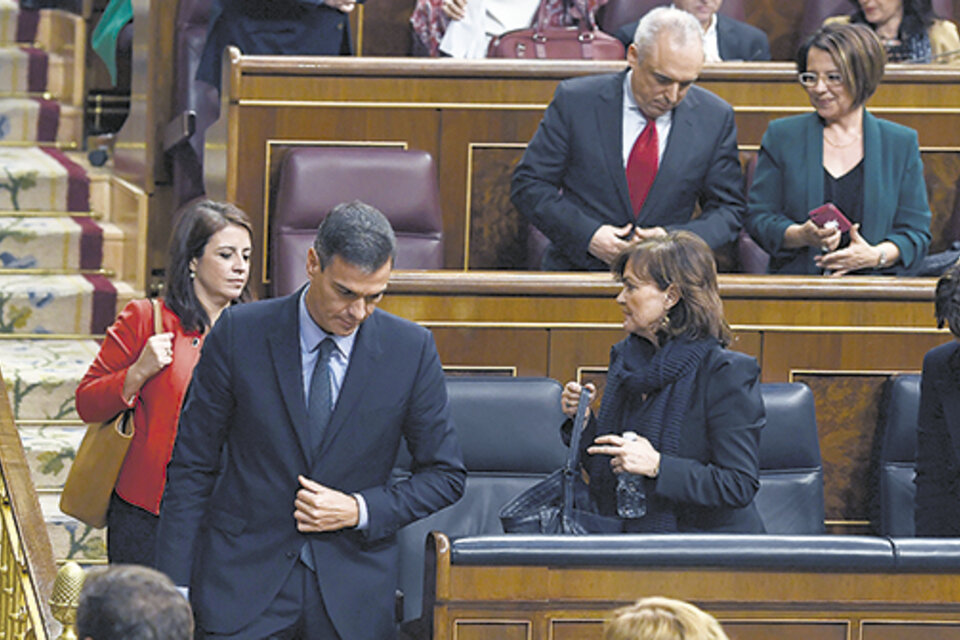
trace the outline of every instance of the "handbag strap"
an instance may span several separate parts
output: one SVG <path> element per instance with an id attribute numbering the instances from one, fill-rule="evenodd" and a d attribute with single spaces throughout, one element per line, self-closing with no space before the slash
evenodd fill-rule
<path id="1" fill-rule="evenodd" d="M 573 472 L 577 471 L 580 449 L 580 444 L 586 412 L 589 406 L 590 398 L 590 393 L 586 388 L 582 388 L 577 411 L 574 421 L 573 428 L 571 433 L 570 444 L 565 465 L 565 471 L 569 472 Z"/>
<path id="2" fill-rule="evenodd" d="M 162 320 L 162 313 L 160 308 L 159 301 L 155 298 L 151 298 L 153 323 L 153 331 L 154 335 L 163 333 Z"/>

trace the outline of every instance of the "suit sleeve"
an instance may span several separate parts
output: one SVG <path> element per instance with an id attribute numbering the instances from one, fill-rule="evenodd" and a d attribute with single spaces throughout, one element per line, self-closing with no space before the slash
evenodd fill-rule
<path id="1" fill-rule="evenodd" d="M 590 240 L 601 225 L 600 221 L 584 213 L 569 196 L 560 191 L 570 162 L 573 112 L 565 83 L 561 82 L 522 158 L 513 173 L 511 185 L 511 200 L 519 212 L 548 238 L 564 254 L 581 263 L 587 257 Z"/>
<path id="2" fill-rule="evenodd" d="M 402 428 L 413 462 L 411 477 L 397 482 L 360 491 L 368 508 L 369 526 L 365 533 L 368 540 L 375 541 L 392 535 L 403 526 L 456 502 L 463 494 L 466 472 L 459 444 L 452 425 L 443 372 L 435 345 L 429 333 L 423 331 L 420 357 L 407 411 Z"/>
<path id="3" fill-rule="evenodd" d="M 719 360 L 713 371 L 705 372 L 707 418 L 706 433 L 709 441 L 710 459 L 705 463 L 698 460 L 663 455 L 656 485 L 657 493 L 677 503 L 709 507 L 740 508 L 749 505 L 759 487 L 759 451 L 760 433 L 765 423 L 765 413 L 759 387 L 759 367 L 754 359 L 741 356 Z"/>
<path id="4" fill-rule="evenodd" d="M 77 388 L 75 398 L 78 413 L 85 422 L 102 422 L 112 418 L 130 406 L 123 397 L 123 388 L 128 370 L 137 360 L 152 330 L 152 305 L 146 300 L 134 300 L 126 305 L 113 324 L 107 329 L 105 338 L 95 359 L 91 364 Z"/>
<path id="5" fill-rule="evenodd" d="M 950 462 L 953 449 L 947 430 L 942 399 L 935 383 L 935 378 L 946 373 L 934 361 L 933 354 L 928 354 L 924 360 L 921 384 L 921 392 L 918 421 L 917 448 L 915 520 L 916 533 L 920 536 L 947 535 L 958 530 L 958 524 L 952 518 L 957 510 L 948 506 L 957 502 L 950 489 L 957 476 L 956 466 Z"/>
<path id="6" fill-rule="evenodd" d="M 743 190 L 743 178 L 737 150 L 736 129 L 733 110 L 727 106 L 723 111 L 722 120 L 719 124 L 719 133 L 715 140 L 712 156 L 700 188 L 699 198 L 701 213 L 699 217 L 678 225 L 668 225 L 668 229 L 684 229 L 695 233 L 705 240 L 711 248 L 716 249 L 735 240 L 742 225 L 742 219 L 745 206 Z"/>
<path id="7" fill-rule="evenodd" d="M 167 470 L 167 481 L 161 504 L 159 526 L 157 534 L 157 566 L 179 586 L 189 586 L 196 540 L 219 470 L 220 456 L 234 403 L 231 387 L 231 315 L 229 308 L 223 312 L 206 339 L 182 407 L 174 449 Z"/>

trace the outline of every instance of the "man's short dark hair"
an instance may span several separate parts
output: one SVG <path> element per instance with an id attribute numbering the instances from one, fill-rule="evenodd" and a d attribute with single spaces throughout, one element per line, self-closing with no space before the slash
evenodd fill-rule
<path id="1" fill-rule="evenodd" d="M 379 210 L 358 200 L 352 202 L 339 204 L 324 218 L 319 227 L 313 245 L 319 259 L 321 268 L 325 268 L 335 256 L 340 256 L 344 261 L 369 273 L 376 271 L 388 261 L 394 261 L 396 253 L 396 238 L 388 220 Z"/>
<path id="2" fill-rule="evenodd" d="M 91 638 L 95 640 L 191 640 L 193 633 L 193 619 L 190 605 L 166 575 L 148 567 L 133 565 L 113 565 L 104 569 L 93 570 L 88 573 L 81 591 L 77 613 L 77 634 L 80 639 Z"/>

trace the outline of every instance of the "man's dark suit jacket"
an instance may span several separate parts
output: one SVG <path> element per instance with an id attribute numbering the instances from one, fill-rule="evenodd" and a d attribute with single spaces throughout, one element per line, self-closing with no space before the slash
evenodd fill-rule
<path id="1" fill-rule="evenodd" d="M 960 344 L 954 341 L 937 347 L 927 353 L 923 362 L 918 428 L 915 525 L 917 536 L 960 536 Z"/>
<path id="2" fill-rule="evenodd" d="M 515 208 L 552 241 L 543 258 L 543 267 L 552 270 L 606 270 L 608 266 L 588 253 L 589 240 L 603 223 L 620 227 L 634 222 L 622 156 L 622 110 L 624 72 L 563 80 L 558 86 L 535 134 L 513 174 L 511 196 Z M 686 229 L 696 233 L 715 249 L 736 239 L 745 205 L 733 110 L 727 103 L 705 89 L 693 85 L 683 100 L 674 110 L 670 135 L 656 177 L 636 222 L 641 227 L 663 226 L 669 230 Z M 702 209 L 700 217 L 690 220 L 698 201 Z"/>
<path id="3" fill-rule="evenodd" d="M 207 38 L 197 72 L 197 78 L 219 88 L 222 50 L 231 43 L 246 54 L 305 55 L 347 55 L 351 53 L 348 14 L 327 5 L 321 0 L 214 0 Z"/>
<path id="4" fill-rule="evenodd" d="M 724 61 L 769 61 L 771 57 L 768 38 L 765 32 L 758 28 L 718 13 L 717 18 L 717 36 L 720 58 Z M 614 35 L 627 47 L 632 43 L 639 19 L 619 28 Z"/>
<path id="5" fill-rule="evenodd" d="M 266 610 L 290 572 L 305 541 L 311 544 L 320 589 L 330 617 L 342 638 L 380 640 L 394 636 L 394 605 L 398 561 L 395 533 L 400 527 L 456 501 L 462 494 L 466 471 L 450 419 L 442 369 L 431 334 L 420 326 L 378 310 L 361 325 L 338 399 L 318 452 L 307 450 L 310 435 L 301 372 L 297 294 L 226 309 L 207 338 L 184 403 L 161 508 L 158 536 L 158 567 L 180 585 L 188 585 L 198 626 L 207 632 L 230 633 L 241 629 Z M 299 534 L 293 515 L 298 473 L 339 491 L 362 494 L 368 508 L 369 528 L 363 532 L 353 529 L 321 534 Z M 393 483 L 390 473 L 403 435 L 417 469 L 409 479 Z"/>

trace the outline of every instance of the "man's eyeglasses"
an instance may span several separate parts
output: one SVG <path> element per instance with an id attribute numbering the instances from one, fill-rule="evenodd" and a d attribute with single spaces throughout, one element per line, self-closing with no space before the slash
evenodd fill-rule
<path id="1" fill-rule="evenodd" d="M 815 87 L 821 74 L 809 72 L 798 73 L 798 79 L 801 85 L 805 87 Z M 822 75 L 827 86 L 838 86 L 843 84 L 843 77 L 841 73 L 837 72 L 828 72 Z"/>

